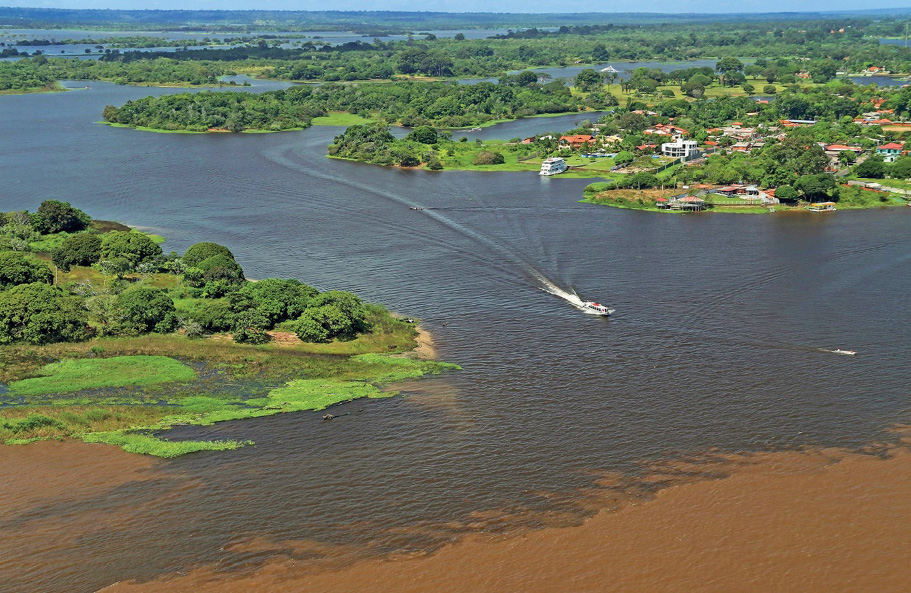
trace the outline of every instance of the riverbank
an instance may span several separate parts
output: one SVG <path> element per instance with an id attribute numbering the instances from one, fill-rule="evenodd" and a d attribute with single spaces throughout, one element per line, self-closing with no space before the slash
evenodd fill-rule
<path id="1" fill-rule="evenodd" d="M 499 535 L 473 535 L 430 556 L 420 554 L 362 561 L 342 569 L 308 569 L 304 555 L 309 548 L 302 542 L 260 542 L 284 551 L 283 556 L 250 573 L 231 574 L 209 566 L 143 583 L 121 582 L 102 590 L 109 593 L 187 590 L 229 592 L 250 590 L 343 592 L 355 590 L 403 593 L 446 591 L 453 593 L 555 592 L 730 592 L 760 593 L 798 589 L 807 593 L 902 592 L 911 576 L 901 544 L 911 529 L 911 440 L 906 435 L 896 444 L 875 446 L 863 452 L 829 449 L 735 455 L 709 454 L 698 460 L 669 462 L 652 467 L 645 477 L 635 482 L 607 475 L 586 498 L 598 511 L 581 525 Z"/>
<path id="2" fill-rule="evenodd" d="M 666 189 L 619 189 L 600 191 L 592 191 L 588 186 L 584 192 L 584 197 L 580 202 L 616 208 L 675 214 L 684 210 L 673 210 L 666 207 L 661 208 L 657 206 L 659 199 L 666 199 L 680 194 L 682 190 L 674 188 Z M 836 210 L 855 210 L 891 208 L 905 206 L 909 203 L 900 197 L 882 193 L 857 191 L 842 197 L 836 204 Z M 762 205 L 750 205 L 712 204 L 708 198 L 702 212 L 708 212 L 732 214 L 764 214 L 788 212 L 808 212 L 809 203 Z"/>

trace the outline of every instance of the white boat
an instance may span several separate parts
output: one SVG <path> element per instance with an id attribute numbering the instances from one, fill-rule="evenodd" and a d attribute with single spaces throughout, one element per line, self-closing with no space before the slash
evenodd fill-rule
<path id="1" fill-rule="evenodd" d="M 591 301 L 585 301 L 581 305 L 577 306 L 586 313 L 589 314 L 603 316 L 609 316 L 615 311 L 599 303 Z"/>
<path id="2" fill-rule="evenodd" d="M 542 176 L 552 176 L 566 171 L 566 164 L 564 159 L 560 157 L 552 157 L 543 161 L 539 174 Z"/>
<path id="3" fill-rule="evenodd" d="M 831 351 L 832 353 L 844 355 L 848 355 L 852 356 L 856 354 L 856 352 L 852 350 L 848 350 L 836 349 Z"/>

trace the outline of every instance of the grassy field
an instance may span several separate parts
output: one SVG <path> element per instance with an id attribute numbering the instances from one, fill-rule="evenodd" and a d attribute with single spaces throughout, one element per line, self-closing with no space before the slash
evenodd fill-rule
<path id="1" fill-rule="evenodd" d="M 363 117 L 359 115 L 342 112 L 331 112 L 326 116 L 316 117 L 310 122 L 314 126 L 343 126 L 362 125 L 376 122 L 375 120 Z"/>

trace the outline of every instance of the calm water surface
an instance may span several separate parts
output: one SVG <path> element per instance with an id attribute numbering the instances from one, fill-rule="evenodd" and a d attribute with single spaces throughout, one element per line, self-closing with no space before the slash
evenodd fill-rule
<path id="1" fill-rule="evenodd" d="M 442 358 L 465 366 L 463 371 L 415 383 L 398 399 L 349 403 L 338 408 L 353 414 L 327 424 L 312 412 L 174 431 L 174 436 L 253 439 L 257 446 L 234 452 L 192 455 L 161 464 L 168 477 L 81 502 L 40 508 L 18 517 L 0 517 L 3 533 L 39 529 L 79 535 L 76 544 L 35 552 L 0 542 L 0 569 L 6 590 L 88 591 L 124 578 L 144 579 L 210 562 L 222 570 L 248 569 L 283 551 L 238 543 L 310 540 L 359 554 L 432 548 L 480 524 L 490 529 L 513 523 L 479 519 L 515 512 L 519 523 L 536 524 L 535 511 L 566 510 L 559 496 L 591 485 L 591 471 L 636 472 L 639 462 L 715 447 L 735 451 L 819 445 L 859 445 L 879 438 L 891 423 L 911 420 L 907 345 L 911 343 L 910 208 L 815 215 L 659 215 L 579 204 L 585 180 L 541 179 L 536 174 L 400 171 L 324 159 L 325 147 L 339 128 L 266 135 L 165 135 L 97 125 L 103 105 L 170 91 L 92 83 L 92 89 L 69 93 L 0 97 L 0 210 L 35 209 L 43 199 L 67 199 L 95 216 L 147 227 L 169 238 L 164 248 L 181 251 L 198 240 L 229 244 L 250 277 L 294 276 L 323 289 L 347 289 L 426 321 Z M 586 316 L 541 289 L 548 281 L 618 309 L 610 321 Z M 553 127 L 549 120 L 530 120 L 498 128 L 506 139 Z M 79 520 L 96 512 L 117 524 L 115 529 L 79 531 Z M 856 348 L 857 357 L 841 357 L 820 349 Z"/>

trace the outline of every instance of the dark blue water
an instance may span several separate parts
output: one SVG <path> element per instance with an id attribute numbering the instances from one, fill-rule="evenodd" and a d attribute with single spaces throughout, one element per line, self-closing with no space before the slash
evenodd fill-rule
<path id="1" fill-rule="evenodd" d="M 180 251 L 198 240 L 229 245 L 250 277 L 295 276 L 322 289 L 347 289 L 418 318 L 434 333 L 441 358 L 462 364 L 465 370 L 414 384 L 407 397 L 345 404 L 353 414 L 330 424 L 307 412 L 174 432 L 178 436 L 253 439 L 257 446 L 234 452 L 192 455 L 161 464 L 169 479 L 120 488 L 93 500 L 0 520 L 5 534 L 53 525 L 62 530 L 87 512 L 119 517 L 124 528 L 84 534 L 77 547 L 49 551 L 39 571 L 21 572 L 27 549 L 0 543 L 0 571 L 29 591 L 90 590 L 124 578 L 145 578 L 210 562 L 227 571 L 279 553 L 241 554 L 229 544 L 252 537 L 273 541 L 310 539 L 372 553 L 432 548 L 470 529 L 474 512 L 517 513 L 552 510 L 560 496 L 591 485 L 591 471 L 637 472 L 639 462 L 714 448 L 743 451 L 822 445 L 856 446 L 881 438 L 891 423 L 911 420 L 907 347 L 911 340 L 911 208 L 802 215 L 664 215 L 579 204 L 585 180 L 543 179 L 532 173 L 427 172 L 386 169 L 323 158 L 337 127 L 264 135 L 175 135 L 146 133 L 97 125 L 103 105 L 170 91 L 93 83 L 88 91 L 0 97 L 0 210 L 35 209 L 43 199 L 67 199 L 96 217 L 145 226 L 169 238 L 163 247 Z M 618 309 L 610 320 L 587 316 L 542 289 L 548 281 Z M 551 129 L 553 121 L 534 119 L 484 131 L 508 138 Z M 833 348 L 856 349 L 856 358 L 826 353 Z"/>

